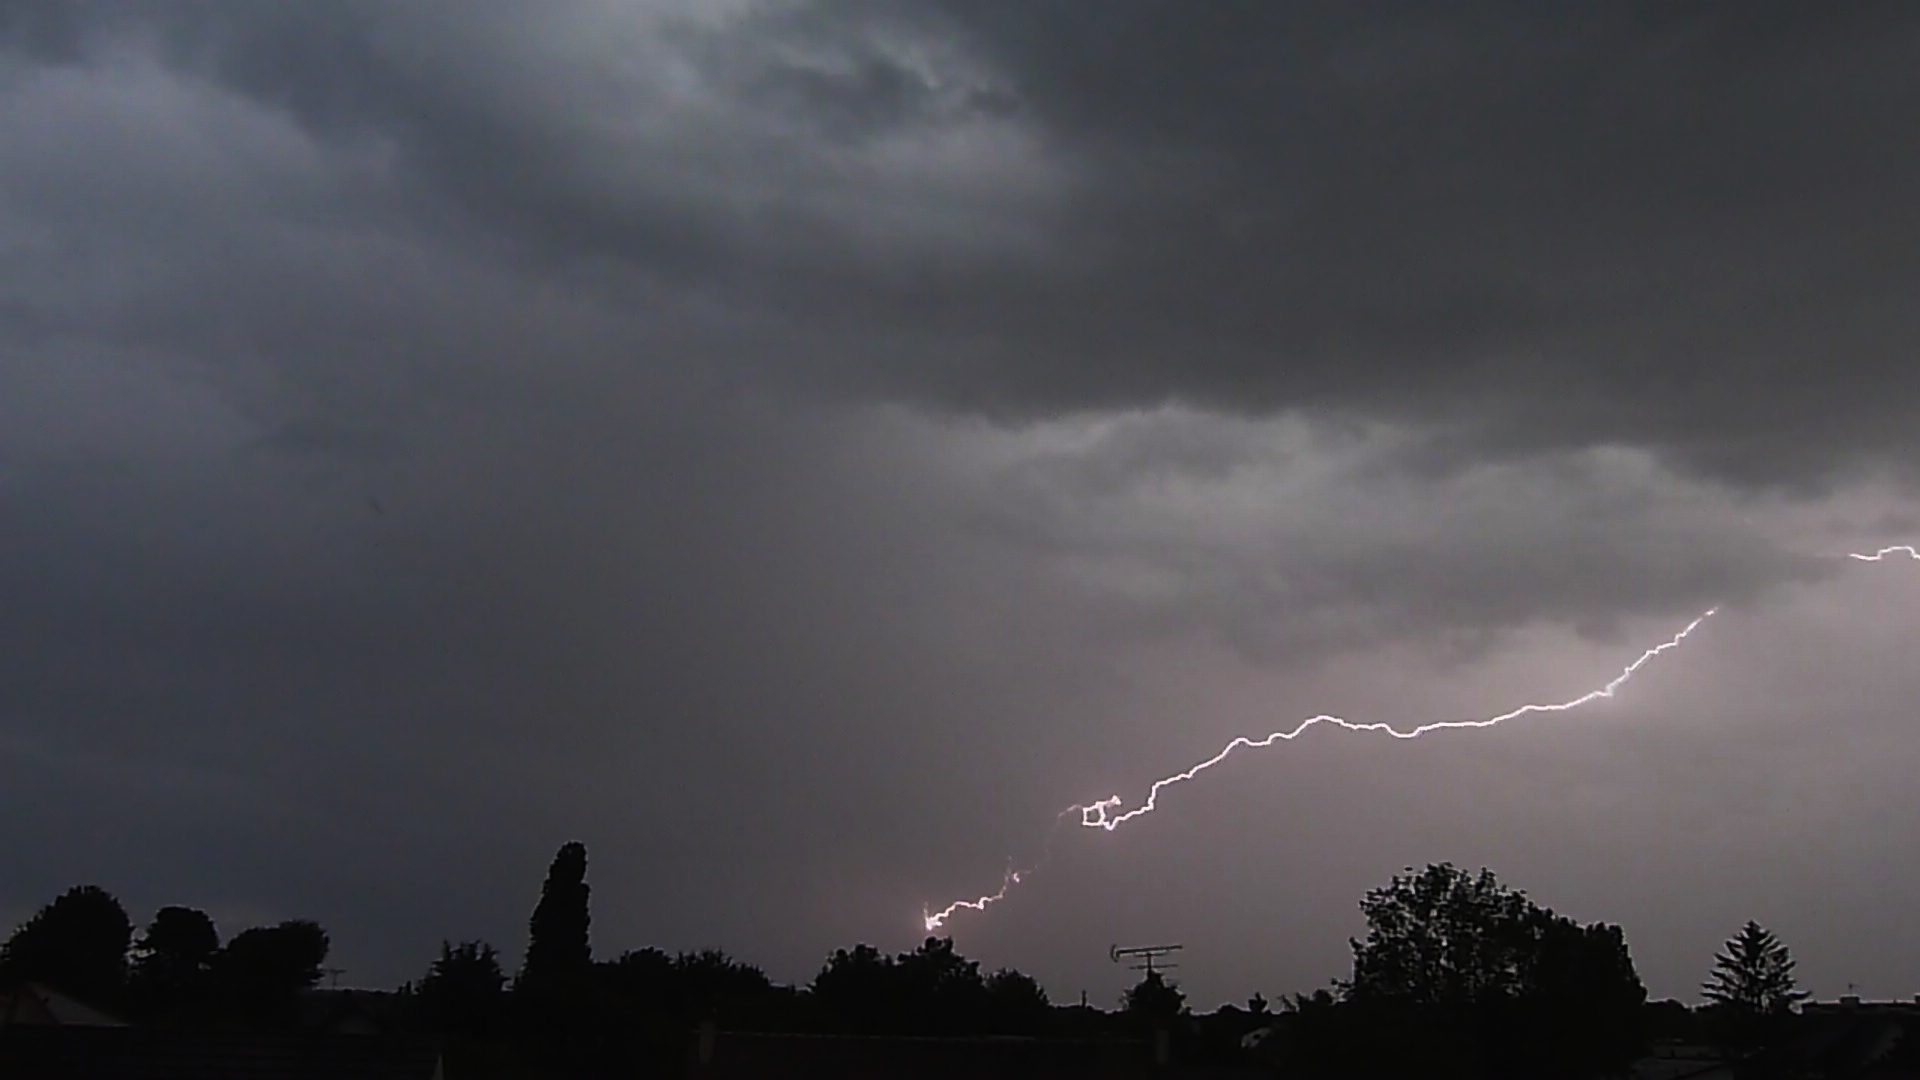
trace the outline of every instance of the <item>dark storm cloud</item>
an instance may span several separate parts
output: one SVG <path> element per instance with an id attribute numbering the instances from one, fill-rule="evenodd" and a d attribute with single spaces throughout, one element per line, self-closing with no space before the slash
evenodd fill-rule
<path id="1" fill-rule="evenodd" d="M 1782 582 L 1824 580 L 1840 569 L 1833 561 L 1792 553 L 1753 527 L 1737 501 L 1663 473 L 1643 454 L 1612 451 L 1458 468 L 1442 476 L 1409 475 L 1399 464 L 1403 445 L 1296 425 L 1234 423 L 1201 414 L 1176 412 L 1114 419 L 1073 447 L 1034 454 L 1005 470 L 975 505 L 978 527 L 1088 580 L 1120 624 L 1159 634 L 1180 626 L 1214 633 L 1257 658 L 1291 657 L 1403 637 L 1501 631 L 1537 618 L 1603 631 L 1618 613 L 1655 613 L 1682 618 L 1716 604 L 1751 602 Z"/>
<path id="2" fill-rule="evenodd" d="M 512 951 L 552 846 L 577 834 L 593 845 L 600 946 L 722 944 L 801 979 L 827 947 L 912 932 L 916 905 L 989 882 L 1064 802 L 1146 779 L 1309 697 L 1247 680 L 1325 678 L 1339 700 L 1375 685 L 1368 649 L 1402 649 L 1444 672 L 1507 648 L 1553 693 L 1606 669 L 1642 627 L 1826 578 L 1837 564 L 1784 553 L 1897 525 L 1877 491 L 1761 493 L 1841 466 L 1908 465 L 1915 376 L 1899 350 L 1911 330 L 1911 30 L 1893 9 L 1729 5 L 1431 9 L 1418 5 L 568 2 L 0 2 L 0 641 L 0 845 L 20 856 L 0 908 L 20 912 L 76 880 L 103 878 L 139 908 L 200 901 L 240 918 L 323 917 L 362 980 L 415 976 L 439 936 L 489 935 Z M 1380 866 L 1362 828 L 1297 850 L 1353 864 L 1319 910 L 1336 952 L 1355 896 Z M 1017 935 L 1067 923 L 1105 935 L 1108 897 L 1074 894 L 1069 871 Z M 1458 766 L 1407 755 L 1362 782 L 1432 797 L 1441 822 Z M 1038 936 L 1003 961 L 1085 976 Z M 1537 644 L 1567 625 L 1604 640 L 1600 661 Z M 1391 707 L 1428 719 L 1427 685 Z M 1298 810 L 1262 787 L 1250 806 Z"/>
<path id="3" fill-rule="evenodd" d="M 1898 5 L 1646 4 L 1533 8 L 1517 5 L 1191 5 L 1129 0 L 1113 4 L 834 4 L 698 15 L 672 5 L 468 5 L 456 21 L 381 5 L 146 5 L 141 16 L 165 27 L 173 54 L 339 138 L 372 131 L 396 139 L 432 194 L 547 251 L 605 255 L 793 328 L 782 369 L 800 380 L 1014 415 L 1179 400 L 1242 412 L 1309 406 L 1466 425 L 1471 445 L 1528 449 L 1626 440 L 1749 483 L 1810 479 L 1861 460 L 1905 464 L 1912 454 L 1911 289 L 1920 239 L 1905 196 L 1920 180 L 1904 118 L 1916 100 L 1916 21 Z M 971 126 L 1031 137 L 1047 159 L 1039 189 L 1009 195 L 994 173 L 973 190 L 942 192 L 859 156 L 884 143 Z M 1025 250 L 922 246 L 894 230 L 892 212 L 927 221 L 945 213 L 1018 231 Z M 74 32 L 42 17 L 15 33 L 28 44 L 71 53 Z"/>
<path id="4" fill-rule="evenodd" d="M 1915 20 L 1894 6 L 1821 10 L 1774 4 L 1429 7 L 1420 5 L 1180 5 L 1146 2 L 1103 6 L 951 5 L 1049 131 L 1099 166 L 1077 233 L 1096 254 L 1088 288 L 1046 297 L 1020 316 L 1048 341 L 1009 366 L 955 374 L 955 391 L 998 389 L 1052 403 L 1182 396 L 1235 409 L 1303 403 L 1484 420 L 1509 437 L 1547 444 L 1615 439 L 1651 443 L 1754 479 L 1826 465 L 1857 450 L 1906 454 L 1907 413 L 1884 389 L 1902 385 L 1915 220 L 1904 199 L 1920 165 L 1899 120 L 1914 100 Z"/>
<path id="5" fill-rule="evenodd" d="M 27 905 L 70 880 L 102 878 L 139 910 L 174 901 L 241 905 L 266 917 L 311 913 L 332 923 L 360 980 L 407 977 L 438 935 L 462 927 L 514 946 L 539 869 L 558 836 L 584 835 L 600 853 L 601 945 L 724 943 L 799 975 L 823 943 L 781 933 L 794 909 L 848 937 L 869 932 L 814 902 L 820 875 L 868 865 L 841 838 L 892 851 L 879 864 L 925 868 L 927 836 L 913 823 L 999 770 L 987 746 L 947 746 L 973 710 L 1009 714 L 1044 703 L 1068 664 L 966 639 L 974 608 L 1015 587 L 967 551 L 942 550 L 940 509 L 819 424 L 699 400 L 643 403 L 624 382 L 600 406 L 548 393 L 521 406 L 563 411 L 564 424 L 511 430 L 520 411 L 498 407 L 471 438 L 425 421 L 410 425 L 418 446 L 402 460 L 315 471 L 307 453 L 276 459 L 243 437 L 157 462 L 152 449 L 99 463 L 18 456 L 0 519 L 8 649 L 0 664 L 9 847 L 23 862 L 7 904 Z M 950 822 L 941 851 L 997 844 L 1008 829 L 967 835 Z M 921 898 L 896 882 L 875 900 L 903 920 Z M 1018 798 L 998 813 L 1025 821 L 1035 808 Z M 911 460 L 911 450 L 880 443 L 884 461 Z M 57 824 L 33 807 L 61 806 Z"/>

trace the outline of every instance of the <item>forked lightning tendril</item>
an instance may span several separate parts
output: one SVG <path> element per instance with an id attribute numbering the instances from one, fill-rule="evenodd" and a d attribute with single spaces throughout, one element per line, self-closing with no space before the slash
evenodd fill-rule
<path id="1" fill-rule="evenodd" d="M 1183 771 L 1153 782 L 1143 803 L 1125 812 L 1114 813 L 1124 803 L 1118 795 L 1070 807 L 1059 816 L 1078 813 L 1080 826 L 1111 831 L 1129 821 L 1154 811 L 1163 789 L 1195 778 L 1241 749 L 1260 749 L 1297 738 L 1315 725 L 1327 724 L 1355 732 L 1375 732 L 1406 741 L 1440 730 L 1488 728 L 1528 714 L 1568 712 L 1604 698 L 1610 698 L 1643 667 L 1657 657 L 1676 648 L 1719 610 L 1717 605 L 1692 620 L 1673 637 L 1647 650 L 1602 687 L 1558 703 L 1528 703 L 1492 717 L 1432 722 L 1404 731 L 1382 722 L 1357 723 L 1328 713 L 1311 717 L 1287 731 L 1274 732 L 1262 738 L 1236 737 L 1217 753 Z M 1010 889 L 1039 866 L 1020 871 L 1009 866 L 999 891 L 970 900 L 957 901 L 936 912 L 923 909 L 923 923 L 928 932 L 936 930 L 961 910 L 981 911 L 1005 898 Z M 1912 545 L 1889 546 L 1872 553 L 1847 553 L 1850 559 L 1876 563 L 1898 553 L 1920 561 L 1920 549 Z"/>
<path id="2" fill-rule="evenodd" d="M 1050 857 L 1053 843 L 1062 822 L 1070 816 L 1082 811 L 1083 807 L 1077 804 L 1066 808 L 1057 814 L 1046 836 L 1039 859 L 1026 870 L 1015 869 L 1011 859 L 999 890 L 992 894 L 983 895 L 973 900 L 958 900 L 935 913 L 923 906 L 922 917 L 925 928 L 928 932 L 934 931 L 960 910 L 980 911 L 1004 898 L 1013 885 L 1021 883 L 1024 876 L 1032 873 Z"/>
<path id="3" fill-rule="evenodd" d="M 931 912 L 923 907 L 922 918 L 927 931 L 931 932 L 935 930 L 957 912 L 963 909 L 982 911 L 988 906 L 1004 898 L 1010 888 L 1021 881 L 1021 872 L 1010 867 L 1007 871 L 999 890 L 995 893 L 983 895 L 974 900 L 958 900 L 938 912 Z"/>

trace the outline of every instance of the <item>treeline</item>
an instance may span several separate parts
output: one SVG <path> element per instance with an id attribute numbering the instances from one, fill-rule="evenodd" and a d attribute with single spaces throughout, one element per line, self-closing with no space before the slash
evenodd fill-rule
<path id="1" fill-rule="evenodd" d="M 509 979 L 493 946 L 481 941 L 447 942 L 422 979 L 401 989 L 417 1023 L 432 1030 L 469 1038 L 498 1037 L 504 1033 L 537 1040 L 558 1038 L 573 1046 L 640 1037 L 674 1045 L 703 1022 L 734 1030 L 918 1036 L 1047 1035 L 1067 1030 L 1118 1034 L 1141 1027 L 1142 1016 L 1086 1011 L 1092 1019 L 1064 1020 L 1034 978 L 1014 970 L 983 972 L 978 963 L 959 955 L 950 939 L 929 938 L 913 951 L 888 956 L 868 944 L 834 951 L 805 988 L 776 984 L 760 969 L 715 950 L 673 955 L 651 948 L 625 952 L 610 960 L 592 959 L 586 850 L 575 842 L 559 849 L 529 923 L 528 945 L 521 970 Z"/>
<path id="2" fill-rule="evenodd" d="M 1789 953 L 1767 930 L 1750 923 L 1715 960 L 1702 1009 L 1648 1001 L 1619 927 L 1559 917 L 1483 871 L 1474 876 L 1445 863 L 1404 873 L 1361 900 L 1368 935 L 1352 942 L 1352 974 L 1321 991 L 1194 1016 L 1176 984 L 1151 972 L 1109 1010 L 1053 1004 L 1035 979 L 1015 970 L 984 971 L 945 939 L 930 938 L 912 951 L 890 956 L 868 945 L 834 951 L 804 988 L 775 984 L 762 970 L 715 950 L 674 955 L 647 948 L 596 961 L 592 956 L 586 849 L 570 842 L 556 854 L 532 915 L 524 963 L 510 976 L 493 946 L 483 941 L 445 942 L 420 978 L 390 992 L 357 994 L 360 1005 L 386 1031 L 429 1034 L 464 1045 L 542 1047 L 616 1066 L 641 1057 L 672 1062 L 701 1023 L 731 1030 L 923 1036 L 1146 1037 L 1163 1032 L 1186 1061 L 1255 1061 L 1303 1077 L 1403 1072 L 1432 1077 L 1598 1076 L 1618 1073 L 1656 1037 L 1705 1040 L 1752 1059 L 1789 1035 L 1798 992 Z M 103 1010 L 146 1024 L 260 1027 L 296 1027 L 326 969 L 328 934 L 309 920 L 248 929 L 223 942 L 211 918 L 188 907 L 164 907 L 139 934 L 118 901 L 101 889 L 82 885 L 48 904 L 0 946 L 0 982 L 41 982 Z"/>
<path id="3" fill-rule="evenodd" d="M 77 886 L 51 902 L 13 932 L 0 951 L 0 981 L 45 983 L 93 1007 L 153 1022 L 194 1023 L 219 1019 L 247 1025 L 270 1025 L 292 1021 L 301 993 L 319 981 L 330 944 L 326 931 L 313 921 L 297 920 L 243 930 L 222 944 L 214 921 L 201 910 L 174 906 L 162 908 L 136 939 L 131 919 L 117 899 L 97 886 Z"/>

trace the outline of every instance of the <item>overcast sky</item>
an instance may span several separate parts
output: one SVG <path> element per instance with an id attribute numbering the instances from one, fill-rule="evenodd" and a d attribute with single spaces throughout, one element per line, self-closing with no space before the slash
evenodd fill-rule
<path id="1" fill-rule="evenodd" d="M 1485 865 L 1557 911 L 1621 924 L 1653 995 L 1692 998 L 1718 944 L 1753 917 L 1780 933 L 1818 995 L 1920 991 L 1920 666 L 1920 564 L 1835 559 L 1920 535 L 1920 211 L 1920 16 L 1908 5 L 1727 2 L 1571 4 L 997 0 L 0 0 L 0 903 L 7 926 L 73 883 L 99 882 L 144 920 L 169 902 L 206 907 L 229 933 L 259 921 L 312 916 L 330 928 L 347 983 L 387 986 L 422 973 L 442 938 L 489 938 L 516 962 L 546 863 L 564 840 L 590 845 L 595 949 L 721 947 L 798 982 L 835 946 L 916 944 L 922 907 L 981 893 L 1036 857 L 1063 805 L 1117 794 L 1133 806 L 1155 778 L 1319 711 L 1410 726 L 1584 694 L 1716 603 L 1701 633 L 1592 708 L 1405 742 L 1329 729 L 1232 759 L 1116 833 L 1063 828 L 1045 865 L 991 910 L 948 925 L 963 953 L 1037 974 L 1057 999 L 1112 1003 L 1128 981 L 1108 946 L 1184 941 L 1183 981 L 1200 1005 L 1316 988 L 1345 973 L 1361 895 L 1407 864 Z"/>

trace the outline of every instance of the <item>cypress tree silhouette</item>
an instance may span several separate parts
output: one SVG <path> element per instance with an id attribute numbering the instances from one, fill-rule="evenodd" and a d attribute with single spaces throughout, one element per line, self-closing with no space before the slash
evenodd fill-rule
<path id="1" fill-rule="evenodd" d="M 571 841 L 560 848 L 551 865 L 529 925 L 529 945 L 516 988 L 538 994 L 560 992 L 579 987 L 591 973 L 589 887 L 586 883 L 587 855 L 584 844 Z"/>

